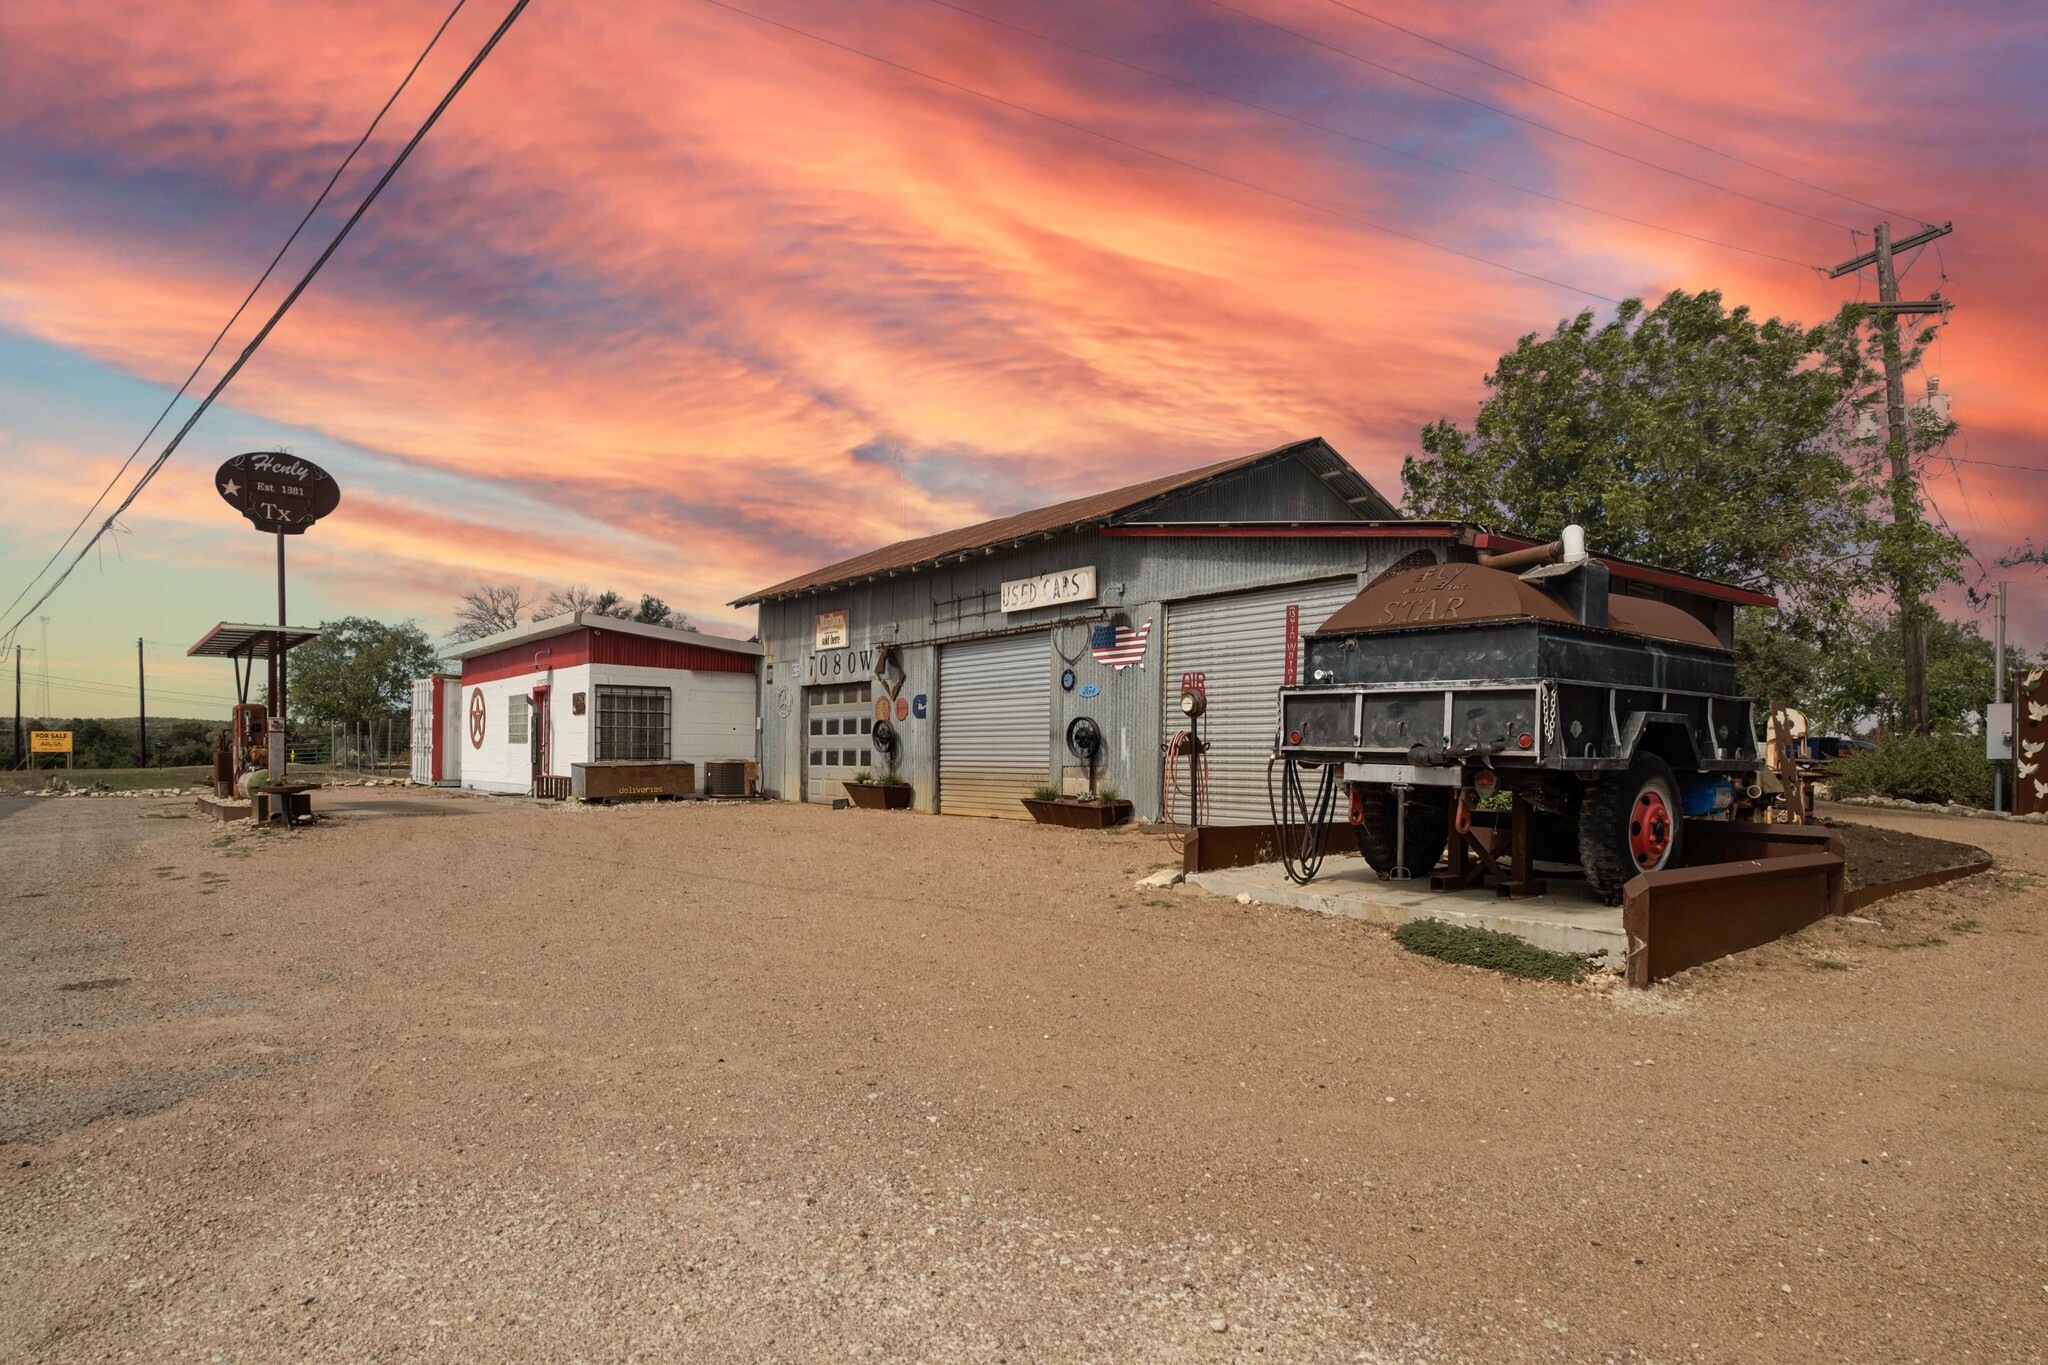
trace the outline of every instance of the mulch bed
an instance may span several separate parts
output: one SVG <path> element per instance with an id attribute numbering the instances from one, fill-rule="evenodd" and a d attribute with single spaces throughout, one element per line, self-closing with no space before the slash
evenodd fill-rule
<path id="1" fill-rule="evenodd" d="M 1844 838 L 1846 856 L 1846 880 L 1850 889 L 1885 883 L 1983 860 L 1990 855 L 1976 846 L 1859 824 L 1827 822 L 1825 827 Z"/>

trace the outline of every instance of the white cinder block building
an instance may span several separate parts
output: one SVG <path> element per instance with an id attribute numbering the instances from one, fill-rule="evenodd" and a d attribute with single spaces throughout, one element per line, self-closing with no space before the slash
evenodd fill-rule
<path id="1" fill-rule="evenodd" d="M 461 661 L 459 778 L 464 788 L 502 794 L 565 794 L 573 763 L 630 759 L 695 763 L 700 791 L 708 761 L 756 759 L 760 644 L 707 634 L 679 631 L 580 612 L 547 619 L 469 643 L 448 657 Z"/>

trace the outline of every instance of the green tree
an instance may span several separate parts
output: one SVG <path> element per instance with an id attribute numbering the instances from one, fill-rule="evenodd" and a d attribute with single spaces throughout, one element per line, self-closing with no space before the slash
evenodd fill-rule
<path id="1" fill-rule="evenodd" d="M 1738 686 L 1742 693 L 1765 706 L 1783 704 L 1803 709 L 1810 699 L 1823 661 L 1822 650 L 1813 640 L 1780 628 L 1772 612 L 1764 609 L 1740 609 L 1735 622 L 1734 647 Z"/>
<path id="2" fill-rule="evenodd" d="M 410 620 L 393 625 L 362 616 L 321 623 L 321 636 L 289 654 L 288 699 L 294 721 L 303 724 L 362 723 L 404 717 L 411 706 L 410 682 L 439 668 L 439 654 L 424 631 Z"/>
<path id="3" fill-rule="evenodd" d="M 1868 611 L 1856 615 L 1851 629 L 1843 633 L 1817 677 L 1817 705 L 1841 727 L 1871 719 L 1888 735 L 1904 729 L 1902 649 L 1897 618 L 1888 612 Z M 1954 621 L 1931 614 L 1927 623 L 1929 723 L 1936 734 L 1963 729 L 1971 716 L 1981 716 L 1993 693 L 1993 647 L 1975 620 Z M 2009 680 L 2033 666 L 2023 651 L 2008 644 L 2006 663 Z"/>
<path id="4" fill-rule="evenodd" d="M 1726 309 L 1718 292 L 1672 292 L 1654 308 L 1626 299 L 1612 322 L 1596 327 L 1590 311 L 1560 324 L 1549 338 L 1526 335 L 1485 380 L 1488 390 L 1471 431 L 1441 419 L 1422 431 L 1422 453 L 1403 462 L 1406 507 L 1417 517 L 1476 521 L 1546 538 L 1567 523 L 1581 523 L 1599 552 L 1771 590 L 1786 604 L 1789 628 L 1817 645 L 1858 596 L 1904 583 L 1920 594 L 1956 577 L 1961 546 L 1914 516 L 1894 528 L 1881 433 L 1857 416 L 1882 402 L 1862 311 L 1854 307 L 1814 329 L 1774 318 L 1758 323 L 1745 307 Z M 1947 424 L 1922 420 L 1914 425 L 1914 450 L 1921 455 L 1947 437 Z"/>

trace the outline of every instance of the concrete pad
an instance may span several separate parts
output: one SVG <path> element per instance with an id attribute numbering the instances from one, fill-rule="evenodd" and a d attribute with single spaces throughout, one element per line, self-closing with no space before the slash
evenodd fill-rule
<path id="1" fill-rule="evenodd" d="M 1449 892 L 1430 891 L 1425 880 L 1384 883 L 1360 857 L 1330 856 L 1316 879 L 1304 887 L 1289 880 L 1279 862 L 1192 874 L 1187 881 L 1211 893 L 1391 925 L 1424 918 L 1511 934 L 1542 948 L 1574 954 L 1600 954 L 1603 964 L 1622 969 L 1627 960 L 1621 908 L 1602 905 L 1580 881 L 1552 881 L 1546 895 L 1517 899 L 1500 898 L 1491 888 Z"/>

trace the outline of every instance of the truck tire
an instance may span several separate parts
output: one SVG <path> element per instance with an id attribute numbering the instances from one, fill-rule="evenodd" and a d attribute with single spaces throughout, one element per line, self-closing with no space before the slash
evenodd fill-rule
<path id="1" fill-rule="evenodd" d="M 1407 804 L 1405 834 L 1405 864 L 1412 877 L 1426 877 L 1443 856 L 1448 832 L 1448 815 L 1442 794 L 1418 795 L 1411 793 Z M 1396 793 L 1389 788 L 1369 786 L 1362 788 L 1361 822 L 1353 827 L 1362 857 L 1377 872 L 1388 875 L 1396 867 L 1397 832 Z"/>
<path id="2" fill-rule="evenodd" d="M 1670 766 L 1654 754 L 1639 754 L 1625 773 L 1606 776 L 1587 793 L 1582 804 L 1579 823 L 1580 858 L 1589 884 L 1609 906 L 1621 903 L 1624 884 L 1637 873 L 1679 866 L 1682 849 L 1682 808 L 1677 780 Z"/>

